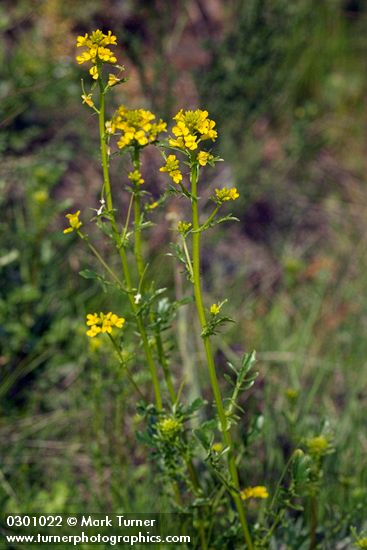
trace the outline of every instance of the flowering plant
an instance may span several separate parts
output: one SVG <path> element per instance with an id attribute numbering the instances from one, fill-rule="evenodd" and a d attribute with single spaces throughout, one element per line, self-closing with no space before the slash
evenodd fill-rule
<path id="1" fill-rule="evenodd" d="M 87 233 L 88 223 L 79 210 L 66 215 L 69 224 L 64 233 L 74 233 L 80 237 L 101 265 L 102 273 L 91 274 L 125 297 L 127 309 L 122 312 L 115 309 L 106 313 L 88 313 L 86 335 L 93 340 L 104 339 L 109 342 L 132 390 L 139 399 L 138 410 L 140 417 L 145 419 L 145 430 L 138 434 L 139 440 L 149 445 L 157 472 L 164 481 L 173 506 L 192 515 L 198 530 L 200 548 L 219 547 L 224 544 L 222 525 L 226 527 L 226 544 L 231 540 L 232 547 L 261 548 L 269 540 L 276 525 L 284 520 L 283 507 L 274 512 L 274 500 L 268 511 L 272 524 L 266 531 L 256 523 L 249 524 L 248 513 L 254 514 L 255 503 L 269 500 L 269 490 L 263 485 L 254 485 L 244 463 L 248 449 L 240 441 L 236 427 L 243 413 L 239 403 L 241 395 L 253 385 L 257 375 L 254 371 L 255 353 L 246 354 L 234 364 L 227 362 L 233 374 L 227 380 L 233 388 L 222 390 L 222 375 L 218 373 L 212 341 L 218 330 L 233 320 L 222 312 L 227 300 L 209 305 L 203 292 L 201 261 L 201 241 L 204 233 L 217 224 L 237 219 L 230 214 L 220 215 L 221 210 L 240 197 L 237 188 L 229 186 L 214 189 L 207 203 L 212 205 L 210 213 L 203 207 L 200 188 L 202 171 L 221 160 L 211 149 L 218 136 L 215 122 L 206 110 L 180 110 L 173 118 L 173 125 L 167 137 L 167 124 L 149 110 L 120 106 L 109 118 L 106 113 L 106 99 L 112 88 L 124 82 L 122 65 L 118 65 L 116 55 L 108 46 L 117 46 L 116 35 L 97 30 L 77 38 L 77 47 L 85 48 L 76 59 L 79 64 L 88 64 L 93 84 L 88 92 L 82 84 L 82 102 L 98 115 L 103 184 L 101 188 L 100 206 L 92 219 L 112 246 L 120 267 L 120 272 L 98 249 Z M 171 301 L 163 288 L 156 288 L 151 278 L 144 247 L 146 231 L 150 229 L 152 211 L 173 197 L 181 197 L 190 207 L 190 220 L 176 220 L 173 254 L 184 267 L 200 327 L 200 337 L 213 397 L 213 414 L 203 422 L 204 409 L 208 403 L 200 396 L 189 402 L 183 390 L 186 381 L 172 367 L 172 335 L 167 342 L 166 332 L 171 331 L 177 311 L 191 302 L 190 298 Z M 164 161 L 159 170 L 173 183 L 158 200 L 151 201 L 142 172 L 142 151 L 149 146 L 158 147 Z M 115 206 L 118 190 L 111 182 L 110 165 L 114 157 L 128 156 L 130 164 L 126 185 L 129 204 L 125 215 Z M 309 442 L 310 455 L 314 454 L 319 464 L 323 449 L 321 439 Z M 139 382 L 141 371 L 149 373 L 150 385 Z M 290 462 L 295 468 L 302 459 L 296 453 Z M 294 482 L 290 486 L 290 498 L 296 496 Z M 250 428 L 252 441 L 257 430 Z M 90 270 L 81 274 L 90 278 Z M 150 388 L 155 399 L 151 402 Z"/>

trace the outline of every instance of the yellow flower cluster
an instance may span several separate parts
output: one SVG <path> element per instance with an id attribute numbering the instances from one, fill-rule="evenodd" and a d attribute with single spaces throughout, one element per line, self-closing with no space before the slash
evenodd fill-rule
<path id="1" fill-rule="evenodd" d="M 197 156 L 197 159 L 200 165 L 202 166 L 206 166 L 208 162 L 210 162 L 214 157 L 213 155 L 205 151 L 200 151 Z"/>
<path id="2" fill-rule="evenodd" d="M 359 539 L 355 541 L 356 547 L 362 549 L 367 549 L 367 537 L 362 537 L 364 538 L 359 538 Z"/>
<path id="3" fill-rule="evenodd" d="M 317 436 L 307 440 L 306 443 L 307 449 L 310 455 L 317 457 L 321 457 L 328 453 L 329 448 L 329 442 L 327 438 L 323 436 Z"/>
<path id="4" fill-rule="evenodd" d="M 155 115 L 149 111 L 144 109 L 130 110 L 121 105 L 111 120 L 106 123 L 106 131 L 110 134 L 121 133 L 121 136 L 117 144 L 120 149 L 130 145 L 143 147 L 158 140 L 158 134 L 166 131 L 166 124 L 160 118 L 157 122 Z"/>
<path id="5" fill-rule="evenodd" d="M 176 156 L 177 155 L 172 154 L 167 157 L 166 161 L 166 165 L 161 167 L 160 170 L 162 172 L 167 172 L 174 182 L 175 183 L 180 183 L 183 179 L 181 171 L 179 169 L 179 161 Z"/>
<path id="6" fill-rule="evenodd" d="M 183 221 L 179 221 L 177 226 L 178 232 L 184 235 L 185 234 L 189 231 L 192 225 L 193 224 L 189 223 Z"/>
<path id="7" fill-rule="evenodd" d="M 142 175 L 139 170 L 134 170 L 134 171 L 129 173 L 128 175 L 128 179 L 134 184 L 137 186 L 143 184 L 145 180 L 142 177 Z"/>
<path id="8" fill-rule="evenodd" d="M 240 197 L 237 188 L 233 187 L 234 188 L 227 188 L 217 189 L 215 190 L 215 194 L 216 200 L 220 203 L 227 201 L 234 200 L 235 200 Z"/>
<path id="9" fill-rule="evenodd" d="M 76 231 L 82 226 L 82 222 L 79 219 L 80 211 L 79 209 L 78 211 L 74 213 L 70 213 L 65 216 L 69 221 L 70 226 L 68 228 L 64 229 L 63 233 L 70 233 L 74 231 Z"/>
<path id="10" fill-rule="evenodd" d="M 89 71 L 94 80 L 99 78 L 99 68 L 102 63 L 117 64 L 117 59 L 111 49 L 105 46 L 117 44 L 117 38 L 112 33 L 112 31 L 108 31 L 108 35 L 99 30 L 95 30 L 90 35 L 86 33 L 84 36 L 77 36 L 77 47 L 86 47 L 86 50 L 76 57 L 78 64 L 82 64 L 87 62 L 91 62 L 93 66 L 91 67 Z"/>
<path id="11" fill-rule="evenodd" d="M 170 417 L 167 417 L 163 419 L 158 423 L 158 428 L 161 434 L 164 439 L 171 439 L 175 437 L 180 430 L 181 429 L 181 425 L 180 421 L 174 418 Z"/>
<path id="12" fill-rule="evenodd" d="M 86 333 L 91 339 L 101 333 L 107 333 L 111 334 L 113 327 L 119 328 L 123 328 L 125 321 L 124 317 L 119 317 L 111 312 L 107 313 L 108 314 L 100 313 L 99 315 L 96 313 L 92 314 L 88 314 L 86 318 L 86 323 L 89 329 Z"/>
<path id="13" fill-rule="evenodd" d="M 210 313 L 215 316 L 219 314 L 220 312 L 221 306 L 218 304 L 212 304 L 210 308 Z"/>
<path id="14" fill-rule="evenodd" d="M 240 494 L 242 500 L 246 500 L 252 498 L 267 499 L 269 496 L 269 494 L 266 487 L 264 486 L 257 486 L 253 487 L 249 487 L 242 490 Z"/>
<path id="15" fill-rule="evenodd" d="M 217 132 L 215 129 L 216 122 L 208 118 L 208 111 L 199 110 L 193 111 L 186 111 L 180 110 L 174 118 L 177 124 L 173 127 L 172 132 L 176 138 L 169 139 L 169 144 L 174 147 L 185 150 L 197 150 L 199 142 L 210 139 L 214 142 L 217 137 Z"/>

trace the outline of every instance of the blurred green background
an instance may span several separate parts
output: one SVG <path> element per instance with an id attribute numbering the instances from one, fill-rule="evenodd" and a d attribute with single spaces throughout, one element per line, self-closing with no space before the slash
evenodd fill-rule
<path id="1" fill-rule="evenodd" d="M 225 160 L 216 171 L 206 171 L 208 190 L 224 182 L 238 187 L 241 197 L 233 212 L 241 222 L 222 226 L 205 239 L 203 257 L 208 303 L 227 297 L 237 325 L 216 341 L 218 368 L 225 370 L 225 358 L 238 351 L 257 349 L 260 377 L 246 402 L 246 423 L 252 414 L 265 414 L 264 430 L 247 465 L 255 480 L 273 486 L 290 452 L 306 437 L 317 435 L 327 420 L 335 431 L 336 453 L 329 458 L 321 501 L 325 548 L 334 548 L 332 540 L 347 540 L 350 523 L 361 526 L 367 502 L 366 474 L 367 331 L 367 206 L 366 175 L 367 9 L 363 0 L 246 0 L 149 0 L 46 0 L 4 0 L 0 5 L 0 205 L 0 405 L 0 506 L 6 511 L 120 510 L 151 510 L 157 494 L 146 489 L 153 474 L 135 437 L 135 410 L 126 398 L 130 390 L 119 377 L 113 358 L 86 341 L 84 315 L 107 301 L 96 282 L 79 277 L 78 272 L 91 264 L 89 256 L 79 243 L 62 234 L 65 212 L 79 208 L 87 212 L 97 207 L 101 182 L 96 119 L 81 102 L 80 79 L 86 73 L 75 61 L 75 36 L 97 28 L 117 34 L 119 58 L 125 64 L 128 83 L 114 91 L 113 103 L 149 108 L 168 121 L 179 108 L 205 108 L 217 122 L 220 136 L 215 148 Z M 149 251 L 153 271 L 162 284 L 172 284 L 172 273 L 158 269 L 168 250 L 169 216 L 158 211 Z M 156 197 L 166 181 L 158 171 L 159 156 L 146 152 L 144 175 L 147 187 Z M 205 376 L 196 366 L 191 385 L 206 388 Z M 188 335 L 187 362 L 199 359 Z M 114 177 L 120 185 L 127 168 L 116 164 Z M 293 543 L 299 535 L 296 521 L 289 539 Z M 171 218 L 181 206 L 172 205 Z"/>

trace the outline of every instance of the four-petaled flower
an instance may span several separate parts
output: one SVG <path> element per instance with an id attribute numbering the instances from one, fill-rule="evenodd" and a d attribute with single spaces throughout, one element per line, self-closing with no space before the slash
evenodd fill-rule
<path id="1" fill-rule="evenodd" d="M 82 222 L 79 220 L 80 210 L 78 210 L 78 211 L 74 213 L 70 213 L 65 216 L 69 221 L 70 227 L 66 228 L 63 232 L 66 234 L 71 232 L 76 231 L 82 226 Z"/>

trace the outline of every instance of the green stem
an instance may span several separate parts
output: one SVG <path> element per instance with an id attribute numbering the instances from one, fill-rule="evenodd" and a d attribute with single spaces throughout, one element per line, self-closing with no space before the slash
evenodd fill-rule
<path id="1" fill-rule="evenodd" d="M 142 251 L 141 228 L 140 226 L 141 222 L 141 199 L 140 192 L 138 188 L 139 184 L 137 184 L 134 190 L 134 252 L 138 269 L 139 277 L 142 278 L 144 270 L 144 265 Z M 140 151 L 138 147 L 135 147 L 133 155 L 133 161 L 134 169 L 140 172 Z"/>
<path id="2" fill-rule="evenodd" d="M 249 530 L 244 507 L 239 494 L 240 487 L 238 474 L 235 459 L 233 452 L 233 443 L 229 428 L 218 381 L 210 338 L 205 336 L 203 340 L 208 367 L 210 380 L 220 423 L 224 444 L 229 448 L 228 457 L 228 466 L 232 483 L 235 489 L 232 494 L 238 513 L 244 536 L 245 541 L 249 550 L 254 548 Z M 192 221 L 193 225 L 192 240 L 192 257 L 194 293 L 196 305 L 202 331 L 206 328 L 207 323 L 202 296 L 200 274 L 200 230 L 197 189 L 198 177 L 198 170 L 196 164 L 191 169 Z"/>
<path id="3" fill-rule="evenodd" d="M 115 242 L 119 252 L 127 290 L 131 307 L 136 319 L 138 327 L 142 340 L 144 350 L 153 383 L 156 404 L 158 411 L 162 410 L 162 401 L 158 378 L 146 331 L 138 312 L 138 309 L 134 301 L 132 282 L 128 263 L 125 249 L 122 245 L 114 213 L 109 174 L 109 165 L 105 135 L 105 96 L 103 84 L 101 77 L 99 78 L 100 96 L 99 121 L 100 145 L 103 174 L 104 188 L 107 206 L 111 216 L 111 224 Z"/>
<path id="4" fill-rule="evenodd" d="M 133 378 L 133 376 L 126 364 L 124 360 L 118 345 L 112 335 L 107 333 L 114 347 L 120 361 L 121 365 L 125 370 L 128 378 L 137 393 L 141 399 L 145 401 L 145 398 Z"/>
<path id="5" fill-rule="evenodd" d="M 172 404 L 176 403 L 176 395 L 173 384 L 171 375 L 165 353 L 161 336 L 159 329 L 155 329 L 155 338 L 158 357 L 159 362 L 162 368 L 164 377 Z"/>
<path id="6" fill-rule="evenodd" d="M 134 208 L 134 253 L 140 281 L 142 281 L 145 269 L 142 251 L 142 244 L 140 223 L 141 221 L 141 199 L 138 185 L 133 194 Z M 158 327 L 155 331 L 155 339 L 158 358 L 160 364 L 162 368 L 164 377 L 172 403 L 176 402 L 176 397 L 171 375 L 168 366 L 164 351 L 163 343 Z M 135 147 L 133 154 L 133 161 L 134 169 L 140 172 L 141 166 L 140 155 L 140 151 L 138 147 Z M 151 320 L 154 321 L 154 315 L 152 312 L 151 316 Z"/>
<path id="7" fill-rule="evenodd" d="M 84 240 L 91 251 L 94 254 L 101 264 L 111 276 L 111 277 L 119 286 L 124 292 L 125 290 L 120 280 L 116 274 L 108 265 L 104 260 L 97 250 L 89 241 L 87 236 L 81 232 L 77 231 L 78 234 L 82 240 Z"/>
<path id="8" fill-rule="evenodd" d="M 317 535 L 316 537 L 317 529 L 317 524 L 318 520 L 317 515 L 317 496 L 313 494 L 310 498 L 310 544 L 309 549 L 311 550 L 315 550 L 317 546 Z"/>

